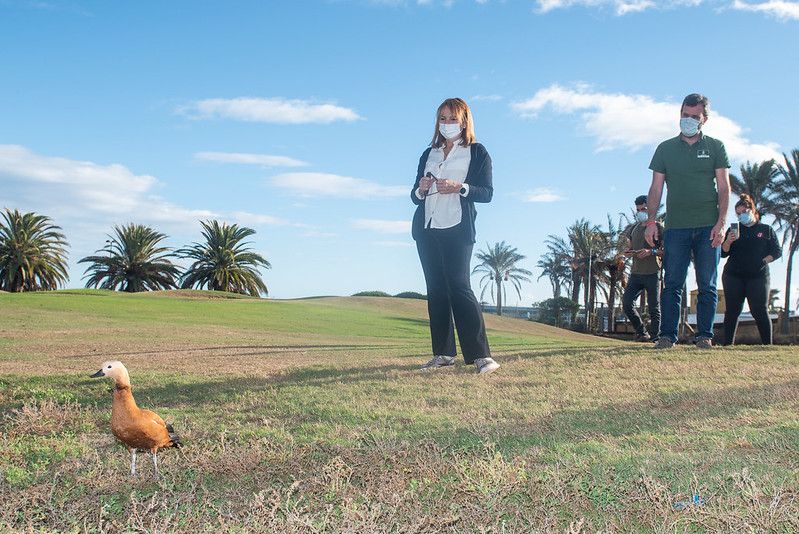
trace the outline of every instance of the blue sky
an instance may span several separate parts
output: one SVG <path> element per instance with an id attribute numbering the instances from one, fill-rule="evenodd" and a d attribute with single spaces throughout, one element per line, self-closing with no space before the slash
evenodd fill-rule
<path id="1" fill-rule="evenodd" d="M 677 133 L 679 102 L 689 92 L 708 94 L 712 108 L 706 131 L 726 142 L 735 173 L 744 160 L 759 161 L 799 147 L 795 96 L 799 73 L 799 2 L 599 0 L 485 1 L 107 2 L 0 1 L 0 207 L 45 213 L 63 228 L 70 242 L 70 287 L 82 287 L 83 268 L 76 261 L 102 247 L 114 224 L 146 223 L 169 235 L 167 244 L 178 247 L 200 239 L 200 219 L 215 218 L 256 228 L 252 245 L 273 264 L 264 276 L 273 298 L 351 294 L 360 290 L 424 291 L 423 278 L 409 230 L 413 207 L 408 197 L 418 159 L 431 137 L 436 106 L 446 97 L 463 96 L 473 109 L 477 136 L 493 157 L 495 192 L 493 203 L 478 206 L 478 248 L 504 239 L 528 257 L 522 266 L 534 271 L 547 234 L 564 234 L 566 226 L 583 217 L 604 225 L 607 213 L 629 212 L 633 197 L 646 192 L 651 178 L 648 164 L 656 143 Z M 521 305 L 551 296 L 549 284 L 544 280 L 523 287 Z M 784 288 L 785 260 L 777 261 L 772 270 L 773 287 Z"/>

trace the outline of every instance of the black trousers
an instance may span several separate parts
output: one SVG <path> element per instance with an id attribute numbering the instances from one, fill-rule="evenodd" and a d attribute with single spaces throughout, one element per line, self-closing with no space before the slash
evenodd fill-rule
<path id="1" fill-rule="evenodd" d="M 648 331 L 652 338 L 657 338 L 660 330 L 661 315 L 660 310 L 660 285 L 657 273 L 645 275 L 632 273 L 630 276 L 622 298 L 624 312 L 633 327 L 638 335 L 643 334 L 644 330 L 642 319 L 636 308 L 635 303 L 642 291 L 646 291 L 650 323 Z"/>
<path id="2" fill-rule="evenodd" d="M 491 356 L 485 329 L 481 308 L 471 288 L 470 281 L 470 263 L 474 244 L 466 239 L 459 227 L 448 229 L 425 229 L 416 243 L 426 283 L 433 355 L 453 356 L 457 354 L 453 324 L 457 330 L 464 361 L 468 364 L 473 363 L 475 359 Z"/>
<path id="3" fill-rule="evenodd" d="M 722 278 L 726 308 L 724 319 L 724 345 L 733 345 L 740 314 L 742 310 L 744 299 L 748 301 L 750 311 L 755 321 L 763 344 L 772 344 L 772 324 L 768 314 L 767 306 L 770 287 L 770 277 L 767 270 L 761 274 L 752 277 L 742 276 L 724 272 Z"/>

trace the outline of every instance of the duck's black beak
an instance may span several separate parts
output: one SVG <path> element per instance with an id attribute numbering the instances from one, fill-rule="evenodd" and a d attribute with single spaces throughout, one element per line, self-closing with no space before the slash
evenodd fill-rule
<path id="1" fill-rule="evenodd" d="M 101 377 L 105 376 L 105 375 L 102 369 L 101 369 L 89 377 L 94 378 Z"/>

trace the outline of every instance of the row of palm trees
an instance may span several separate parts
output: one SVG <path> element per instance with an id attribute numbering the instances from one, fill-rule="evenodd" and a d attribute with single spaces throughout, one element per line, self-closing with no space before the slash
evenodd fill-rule
<path id="1" fill-rule="evenodd" d="M 621 213 L 618 224 L 614 225 L 610 215 L 605 229 L 584 219 L 578 220 L 567 229 L 567 238 L 550 234 L 545 241 L 548 250 L 536 263 L 541 272 L 539 279 L 547 278 L 551 284 L 554 298 L 559 298 L 564 292 L 575 302 L 579 302 L 580 292 L 583 288 L 583 304 L 586 310 L 594 310 L 597 289 L 604 293 L 610 313 L 609 324 L 612 324 L 616 296 L 621 289 L 621 283 L 624 276 L 624 262 L 619 253 L 626 243 L 621 240 L 623 223 L 630 223 L 630 218 Z M 783 252 L 787 262 L 784 302 L 781 325 L 781 333 L 788 334 L 789 326 L 792 267 L 793 258 L 799 246 L 799 149 L 794 149 L 789 155 L 783 154 L 784 161 L 780 163 L 770 160 L 754 164 L 747 162 L 740 167 L 740 176 L 734 175 L 730 177 L 732 191 L 737 194 L 745 193 L 751 195 L 760 213 L 772 216 L 778 231 L 782 233 Z"/>
<path id="2" fill-rule="evenodd" d="M 183 288 L 211 289 L 258 296 L 268 294 L 268 289 L 259 272 L 260 268 L 268 269 L 272 267 L 264 257 L 252 251 L 245 240 L 256 232 L 252 229 L 211 220 L 201 222 L 204 241 L 175 250 L 163 246 L 166 235 L 144 225 L 132 223 L 115 227 L 104 247 L 96 251 L 96 255 L 84 257 L 78 263 L 88 264 L 85 274 L 87 288 L 91 287 L 130 292 Z M 0 222 L 0 290 L 11 292 L 53 290 L 67 282 L 67 241 L 59 226 L 54 225 L 49 217 L 34 213 L 21 213 L 17 210 L 4 209 Z M 191 259 L 191 265 L 183 270 L 172 261 L 177 258 Z"/>

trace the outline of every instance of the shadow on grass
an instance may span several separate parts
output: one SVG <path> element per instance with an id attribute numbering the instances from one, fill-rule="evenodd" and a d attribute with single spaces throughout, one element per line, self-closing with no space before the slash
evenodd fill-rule
<path id="1" fill-rule="evenodd" d="M 310 344 L 300 345 L 225 345 L 202 347 L 194 347 L 182 349 L 173 349 L 169 348 L 158 350 L 136 351 L 102 352 L 102 356 L 113 356 L 120 357 L 138 355 L 156 355 L 164 353 L 197 353 L 223 351 L 242 351 L 246 350 L 251 352 L 236 352 L 236 356 L 267 355 L 291 352 L 319 350 L 324 352 L 386 349 L 407 348 L 409 344 Z M 65 355 L 65 359 L 76 359 L 99 356 L 97 352 L 92 353 Z"/>

